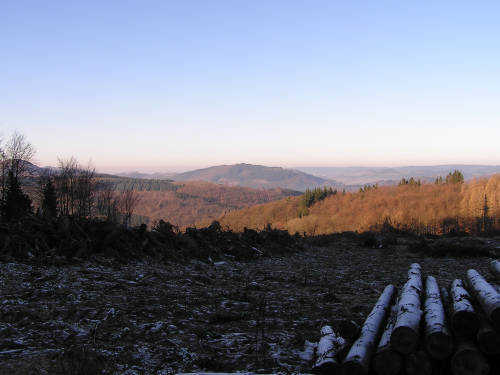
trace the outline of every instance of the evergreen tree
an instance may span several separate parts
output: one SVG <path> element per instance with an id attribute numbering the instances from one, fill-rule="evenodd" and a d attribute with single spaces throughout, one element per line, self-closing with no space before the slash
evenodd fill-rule
<path id="1" fill-rule="evenodd" d="M 55 187 L 50 177 L 43 188 L 42 193 L 42 197 L 41 208 L 42 214 L 45 218 L 49 218 L 57 216 L 57 195 Z"/>
<path id="2" fill-rule="evenodd" d="M 18 219 L 32 212 L 31 200 L 21 189 L 18 179 L 11 170 L 8 172 L 7 184 L 4 201 L 2 203 L 0 211 L 2 218 L 8 221 Z"/>
<path id="3" fill-rule="evenodd" d="M 446 177 L 446 183 L 449 184 L 459 184 L 464 182 L 464 178 L 463 173 L 458 170 L 456 170 L 452 173 L 451 171 Z"/>

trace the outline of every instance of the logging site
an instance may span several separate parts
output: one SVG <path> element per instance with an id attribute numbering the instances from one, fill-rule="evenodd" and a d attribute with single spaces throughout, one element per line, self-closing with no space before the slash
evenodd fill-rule
<path id="1" fill-rule="evenodd" d="M 0 0 L 0 375 L 500 375 L 500 1 L 170 0 Z"/>
<path id="2" fill-rule="evenodd" d="M 500 317 L 499 272 L 500 238 L 423 238 L 401 234 L 346 234 L 296 239 L 279 231 L 235 233 L 216 232 L 212 227 L 170 239 L 180 246 L 191 246 L 189 258 L 177 249 L 178 259 L 166 261 L 157 255 L 139 258 L 128 252 L 126 261 L 97 254 L 90 257 L 71 259 L 55 254 L 40 258 L 36 255 L 22 261 L 4 260 L 0 265 L 0 361 L 3 374 L 155 374 L 240 372 L 253 373 L 381 374 L 499 374 L 499 340 Z M 192 256 L 195 242 L 204 246 L 196 258 Z"/>

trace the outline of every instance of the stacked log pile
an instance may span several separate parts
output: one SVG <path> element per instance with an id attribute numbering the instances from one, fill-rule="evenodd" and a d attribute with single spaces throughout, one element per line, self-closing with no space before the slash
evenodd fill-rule
<path id="1" fill-rule="evenodd" d="M 439 287 L 437 279 L 430 275 L 423 280 L 420 264 L 411 264 L 408 274 L 408 278 L 398 296 L 394 285 L 388 285 L 382 293 L 365 321 L 357 338 L 342 339 L 328 326 L 323 328 L 313 372 L 319 374 L 346 374 L 362 375 L 374 373 L 378 375 L 417 374 L 432 374 L 475 375 L 500 374 L 498 366 L 500 361 L 500 295 L 496 281 L 500 280 L 500 262 L 494 260 L 490 266 L 492 277 L 490 283 L 475 270 L 468 270 L 465 281 L 458 279 L 453 281 L 449 288 Z M 344 359 L 340 352 L 348 352 Z"/>

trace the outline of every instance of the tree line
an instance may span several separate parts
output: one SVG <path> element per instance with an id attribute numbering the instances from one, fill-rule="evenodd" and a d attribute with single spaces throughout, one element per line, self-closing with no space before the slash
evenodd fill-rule
<path id="1" fill-rule="evenodd" d="M 66 160 L 59 159 L 57 168 L 36 169 L 32 163 L 35 155 L 35 148 L 23 135 L 16 132 L 4 143 L 0 141 L 0 218 L 5 221 L 14 221 L 33 214 L 46 219 L 50 219 L 60 216 L 69 216 L 79 219 L 87 219 L 98 218 L 130 225 L 133 213 L 139 199 L 137 193 L 132 190 L 125 190 L 117 192 L 113 185 L 108 182 L 98 180 L 95 169 L 91 165 L 83 166 L 73 157 Z"/>
<path id="2" fill-rule="evenodd" d="M 315 203 L 325 199 L 328 196 L 337 194 L 337 189 L 333 190 L 332 187 L 327 188 L 327 187 L 322 188 L 318 187 L 313 189 L 306 189 L 303 195 L 300 196 L 299 201 L 299 206 L 297 212 L 299 217 L 307 216 L 309 212 L 309 208 Z"/>

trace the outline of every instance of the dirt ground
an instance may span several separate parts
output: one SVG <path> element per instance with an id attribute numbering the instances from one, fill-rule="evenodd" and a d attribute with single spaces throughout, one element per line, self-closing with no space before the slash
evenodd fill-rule
<path id="1" fill-rule="evenodd" d="M 399 238 L 396 245 L 380 249 L 363 248 L 353 239 L 340 237 L 328 247 L 311 247 L 294 254 L 262 257 L 247 261 L 237 261 L 229 257 L 219 262 L 194 260 L 184 263 L 160 263 L 152 260 L 122 264 L 103 258 L 77 263 L 56 259 L 50 265 L 11 263 L 0 263 L 0 374 L 169 374 L 201 370 L 301 373 L 310 371 L 311 363 L 300 358 L 306 341 L 318 341 L 321 325 L 330 324 L 336 329 L 343 319 L 352 319 L 361 324 L 386 285 L 392 283 L 400 288 L 405 281 L 409 265 L 414 262 L 421 263 L 423 275 L 434 275 L 441 286 L 447 286 L 454 278 L 465 278 L 467 268 L 473 268 L 486 275 L 489 257 L 431 258 L 410 250 L 406 239 Z"/>

